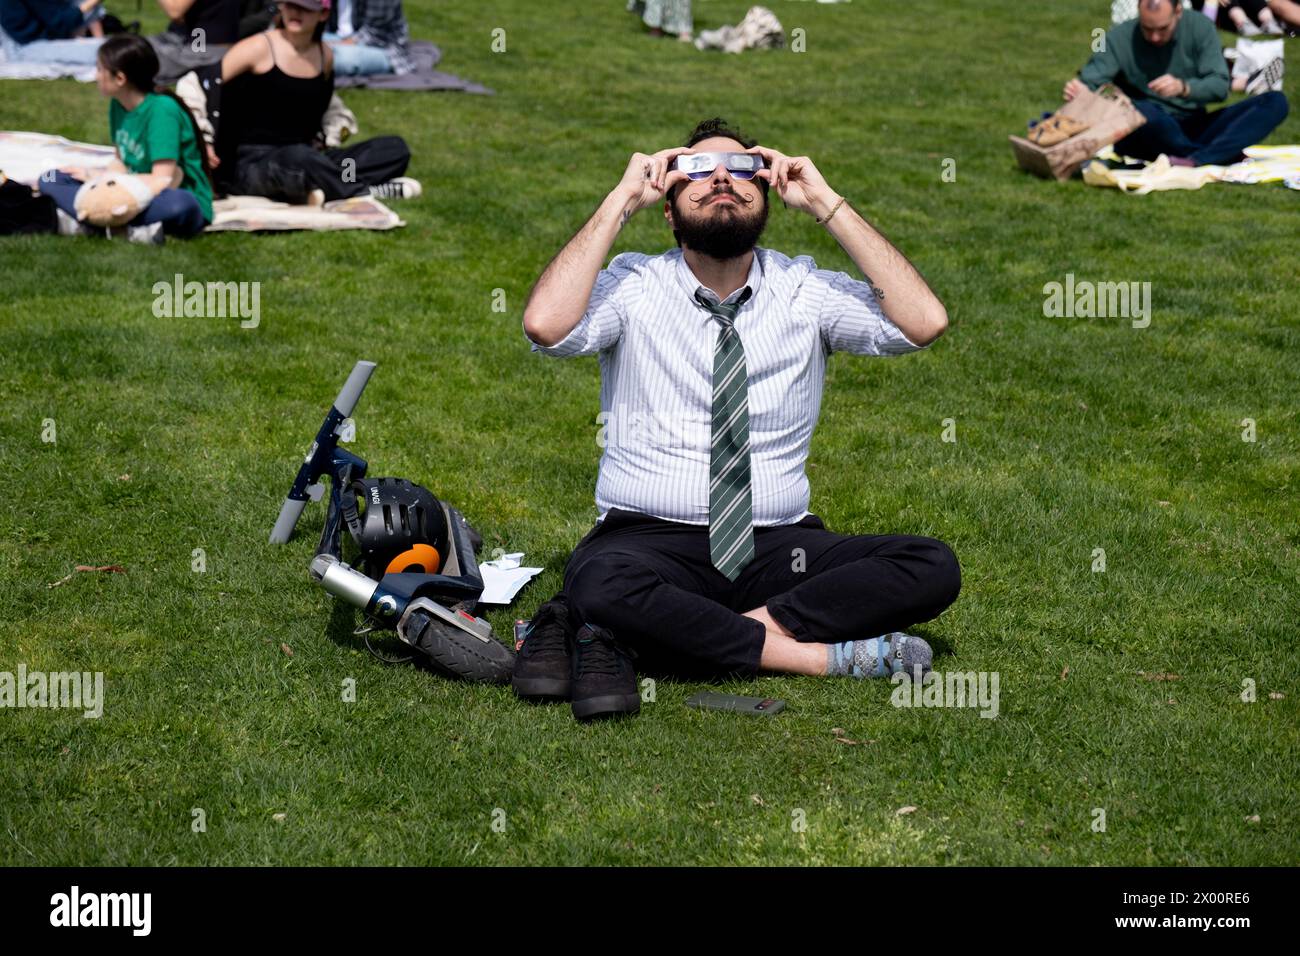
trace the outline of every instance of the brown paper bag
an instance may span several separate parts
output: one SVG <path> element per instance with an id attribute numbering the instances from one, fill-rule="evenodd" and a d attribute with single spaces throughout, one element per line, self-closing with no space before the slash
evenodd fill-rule
<path id="1" fill-rule="evenodd" d="M 1019 167 L 1045 178 L 1052 177 L 1062 181 L 1069 179 L 1077 169 L 1100 149 L 1121 139 L 1145 123 L 1145 118 L 1137 110 L 1127 96 L 1109 83 L 1095 92 L 1084 90 L 1057 112 L 1087 124 L 1087 129 L 1055 145 L 1042 147 L 1020 136 L 1009 136 Z"/>

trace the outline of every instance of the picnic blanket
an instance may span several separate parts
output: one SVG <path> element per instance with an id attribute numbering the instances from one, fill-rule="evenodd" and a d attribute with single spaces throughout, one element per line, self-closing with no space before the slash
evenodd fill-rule
<path id="1" fill-rule="evenodd" d="M 494 91 L 480 84 L 434 69 L 442 55 L 440 49 L 430 41 L 412 41 L 409 45 L 410 56 L 415 64 L 415 70 L 401 75 L 381 74 L 367 76 L 335 75 L 335 88 L 361 87 L 365 88 L 410 91 L 448 90 L 487 95 L 492 95 Z"/>
<path id="2" fill-rule="evenodd" d="M 380 201 L 368 196 L 361 196 L 327 202 L 322 206 L 293 205 L 253 196 L 229 196 L 214 201 L 214 221 L 205 231 L 239 231 L 243 232 L 300 230 L 327 231 L 361 229 L 382 231 L 404 226 L 404 221 Z"/>
<path id="3" fill-rule="evenodd" d="M 292 205 L 254 196 L 232 196 L 214 201 L 214 220 L 206 231 L 354 230 L 387 230 L 406 225 L 399 216 L 379 200 L 366 196 L 328 202 L 321 206 Z M 10 178 L 36 189 L 42 171 L 67 166 L 83 167 L 92 171 L 107 166 L 115 154 L 112 147 L 77 142 L 46 134 L 17 131 L 0 131 L 0 169 Z"/>
<path id="4" fill-rule="evenodd" d="M 406 91 L 456 91 L 493 96 L 493 90 L 478 83 L 435 69 L 442 56 L 440 48 L 428 41 L 412 41 L 409 45 L 410 56 L 415 65 L 414 70 L 403 75 L 383 74 L 367 76 L 335 75 L 335 88 L 357 87 Z M 94 82 L 96 69 L 93 56 L 88 63 L 85 56 L 69 62 L 19 62 L 5 52 L 18 46 L 0 31 L 0 79 L 47 79 L 70 78 L 83 82 Z M 83 41 L 56 41 L 61 44 L 84 44 L 89 49 L 97 49 L 100 41 L 87 39 Z"/>
<path id="5" fill-rule="evenodd" d="M 1172 166 L 1165 155 L 1139 169 L 1111 169 L 1101 159 L 1116 157 L 1113 150 L 1100 154 L 1100 158 L 1090 160 L 1082 169 L 1083 179 L 1088 185 L 1115 188 L 1134 195 L 1144 195 L 1156 191 L 1198 189 L 1210 182 L 1249 184 L 1284 181 L 1300 174 L 1300 145 L 1252 146 L 1244 151 L 1248 159 L 1228 166 L 1208 165 L 1193 167 Z"/>
<path id="6" fill-rule="evenodd" d="M 35 188 L 40 174 L 46 170 L 64 167 L 82 167 L 96 169 L 107 165 L 114 155 L 113 147 L 71 141 L 62 137 L 39 133 L 16 131 L 0 131 L 0 169 L 11 179 Z"/>
<path id="7" fill-rule="evenodd" d="M 68 62 L 14 62 L 0 59 L 0 79 L 27 80 L 47 80 L 69 78 L 85 83 L 95 82 L 96 66 L 86 65 Z"/>

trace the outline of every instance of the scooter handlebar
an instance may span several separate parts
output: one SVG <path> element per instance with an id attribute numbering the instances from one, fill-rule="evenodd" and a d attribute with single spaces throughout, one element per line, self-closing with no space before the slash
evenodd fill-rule
<path id="1" fill-rule="evenodd" d="M 307 500 L 299 500 L 288 498 L 283 502 L 281 510 L 269 539 L 271 544 L 286 544 L 292 534 L 298 520 L 306 506 Z"/>
<path id="2" fill-rule="evenodd" d="M 364 360 L 359 360 L 354 367 L 334 403 L 334 408 L 341 412 L 344 418 L 350 416 L 371 375 L 376 367 L 376 363 Z"/>
<path id="3" fill-rule="evenodd" d="M 319 481 L 329 468 L 337 446 L 337 429 L 352 413 L 376 366 L 373 361 L 359 360 L 354 366 L 325 419 L 295 478 L 269 538 L 270 544 L 284 544 L 289 540 L 310 496 L 309 487 Z"/>

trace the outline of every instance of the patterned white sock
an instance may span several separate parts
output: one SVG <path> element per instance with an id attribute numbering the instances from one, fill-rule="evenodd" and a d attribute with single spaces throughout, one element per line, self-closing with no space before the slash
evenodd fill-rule
<path id="1" fill-rule="evenodd" d="M 897 632 L 875 638 L 831 644 L 827 644 L 827 674 L 863 678 L 890 676 L 901 671 L 914 675 L 923 675 L 931 669 L 932 651 L 928 643 L 921 638 Z"/>

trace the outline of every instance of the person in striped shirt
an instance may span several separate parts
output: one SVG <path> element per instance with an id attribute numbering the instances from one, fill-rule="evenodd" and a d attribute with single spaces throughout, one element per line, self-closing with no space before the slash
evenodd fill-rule
<path id="1" fill-rule="evenodd" d="M 827 360 L 834 350 L 873 356 L 899 355 L 926 347 L 948 327 L 946 309 L 906 258 L 829 186 L 810 158 L 763 147 L 717 118 L 698 124 L 683 146 L 632 156 L 620 182 L 538 278 L 524 310 L 524 331 L 534 350 L 553 356 L 598 355 L 601 369 L 601 459 L 596 489 L 600 520 L 576 547 L 566 567 L 563 592 L 539 609 L 517 659 L 513 687 L 522 697 L 569 699 L 579 719 L 637 712 L 636 666 L 704 678 L 769 673 L 920 676 L 931 667 L 931 647 L 902 628 L 937 616 L 956 599 L 960 569 L 952 549 L 936 539 L 906 535 L 839 535 L 811 513 L 805 463 L 819 412 Z M 790 209 L 812 216 L 838 240 L 866 281 L 756 245 L 766 225 L 770 190 Z M 627 251 L 600 268 L 621 228 L 640 210 L 659 204 L 678 246 L 659 256 Z"/>

